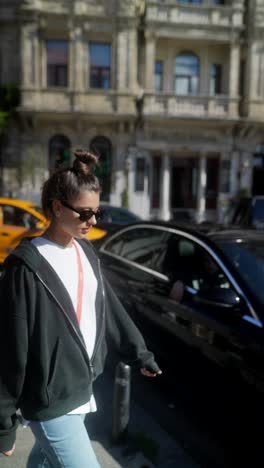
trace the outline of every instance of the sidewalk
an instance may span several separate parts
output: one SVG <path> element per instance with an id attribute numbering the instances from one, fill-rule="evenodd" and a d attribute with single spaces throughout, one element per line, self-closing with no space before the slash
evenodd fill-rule
<path id="1" fill-rule="evenodd" d="M 143 409 L 132 400 L 130 408 L 129 434 L 127 442 L 122 445 L 116 446 L 111 443 L 112 409 L 113 379 L 106 373 L 100 379 L 95 394 L 99 409 L 97 413 L 88 415 L 87 420 L 87 428 L 95 451 L 102 468 L 151 468 L 155 467 L 162 468 L 200 468 L 154 420 L 151 415 L 146 413 Z M 0 468 L 25 468 L 28 455 L 33 443 L 33 437 L 29 428 L 25 428 L 19 427 L 17 434 L 17 446 L 15 454 L 10 458 L 0 457 Z"/>

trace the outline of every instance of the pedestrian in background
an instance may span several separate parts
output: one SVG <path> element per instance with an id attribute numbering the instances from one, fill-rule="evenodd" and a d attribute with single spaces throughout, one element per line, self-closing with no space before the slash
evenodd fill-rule
<path id="1" fill-rule="evenodd" d="M 3 274 L 0 281 L 0 451 L 8 456 L 13 453 L 15 446 L 15 435 L 18 422 L 16 412 L 19 407 L 23 416 L 27 420 L 36 440 L 28 461 L 28 468 L 52 467 L 57 468 L 98 468 L 99 464 L 93 451 L 84 423 L 85 414 L 96 411 L 96 404 L 93 394 L 92 383 L 103 370 L 107 350 L 106 339 L 108 334 L 119 351 L 122 360 L 138 369 L 146 376 L 155 376 L 161 373 L 138 330 L 126 313 L 107 281 L 103 278 L 96 252 L 85 236 L 95 224 L 100 212 L 99 205 L 100 187 L 98 179 L 92 172 L 98 160 L 96 156 L 83 150 L 76 150 L 72 168 L 57 171 L 45 182 L 42 193 L 43 212 L 50 221 L 48 228 L 40 237 L 24 239 L 5 261 Z"/>

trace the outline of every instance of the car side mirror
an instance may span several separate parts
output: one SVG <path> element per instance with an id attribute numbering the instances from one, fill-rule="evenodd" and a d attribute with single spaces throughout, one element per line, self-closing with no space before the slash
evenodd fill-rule
<path id="1" fill-rule="evenodd" d="M 194 300 L 197 305 L 202 305 L 206 307 L 212 307 L 223 310 L 236 312 L 240 315 L 243 314 L 243 300 L 233 289 L 223 288 L 215 288 L 211 289 L 198 291 L 198 293 L 194 296 Z"/>

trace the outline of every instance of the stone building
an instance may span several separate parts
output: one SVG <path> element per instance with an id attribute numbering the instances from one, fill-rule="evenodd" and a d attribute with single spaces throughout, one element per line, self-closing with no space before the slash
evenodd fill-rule
<path id="1" fill-rule="evenodd" d="M 168 219 L 186 210 L 200 221 L 222 219 L 229 200 L 240 191 L 264 195 L 264 0 L 23 0 L 0 0 L 0 84 L 15 83 L 21 88 L 21 104 L 9 130 L 8 138 L 1 155 L 5 193 L 16 192 L 19 196 L 38 198 L 42 182 L 55 166 L 68 164 L 74 147 L 85 146 L 100 154 L 101 162 L 99 172 L 103 185 L 103 199 L 121 206 L 124 195 L 128 193 L 129 208 L 145 218 L 158 218 Z"/>

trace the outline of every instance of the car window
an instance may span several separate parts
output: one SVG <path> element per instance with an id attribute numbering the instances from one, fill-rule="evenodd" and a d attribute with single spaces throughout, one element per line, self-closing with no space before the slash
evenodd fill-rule
<path id="1" fill-rule="evenodd" d="M 4 205 L 3 207 L 2 205 L 3 217 L 3 224 L 16 226 L 28 228 L 32 228 L 36 225 L 37 219 L 37 218 L 32 215 L 32 214 L 14 206 L 8 205 Z"/>
<path id="2" fill-rule="evenodd" d="M 244 279 L 249 287 L 261 302 L 264 304 L 264 241 L 248 241 L 239 243 L 233 242 L 222 242 L 221 246 L 232 262 Z"/>
<path id="3" fill-rule="evenodd" d="M 149 268 L 152 268 L 155 263 L 155 259 L 160 256 L 166 245 L 166 242 L 168 235 L 165 231 L 159 229 L 143 228 L 137 228 L 133 229 L 130 229 L 119 235 L 109 242 L 105 248 L 105 251 L 118 255 L 127 260 L 132 261 Z"/>
<path id="4" fill-rule="evenodd" d="M 182 281 L 187 286 L 197 291 L 213 288 L 230 288 L 231 286 L 226 276 L 220 267 L 214 259 L 205 249 L 195 242 L 182 236 L 172 234 L 168 239 L 166 249 L 156 263 L 156 267 L 160 272 L 169 277 L 170 280 L 174 282 L 178 280 Z"/>

